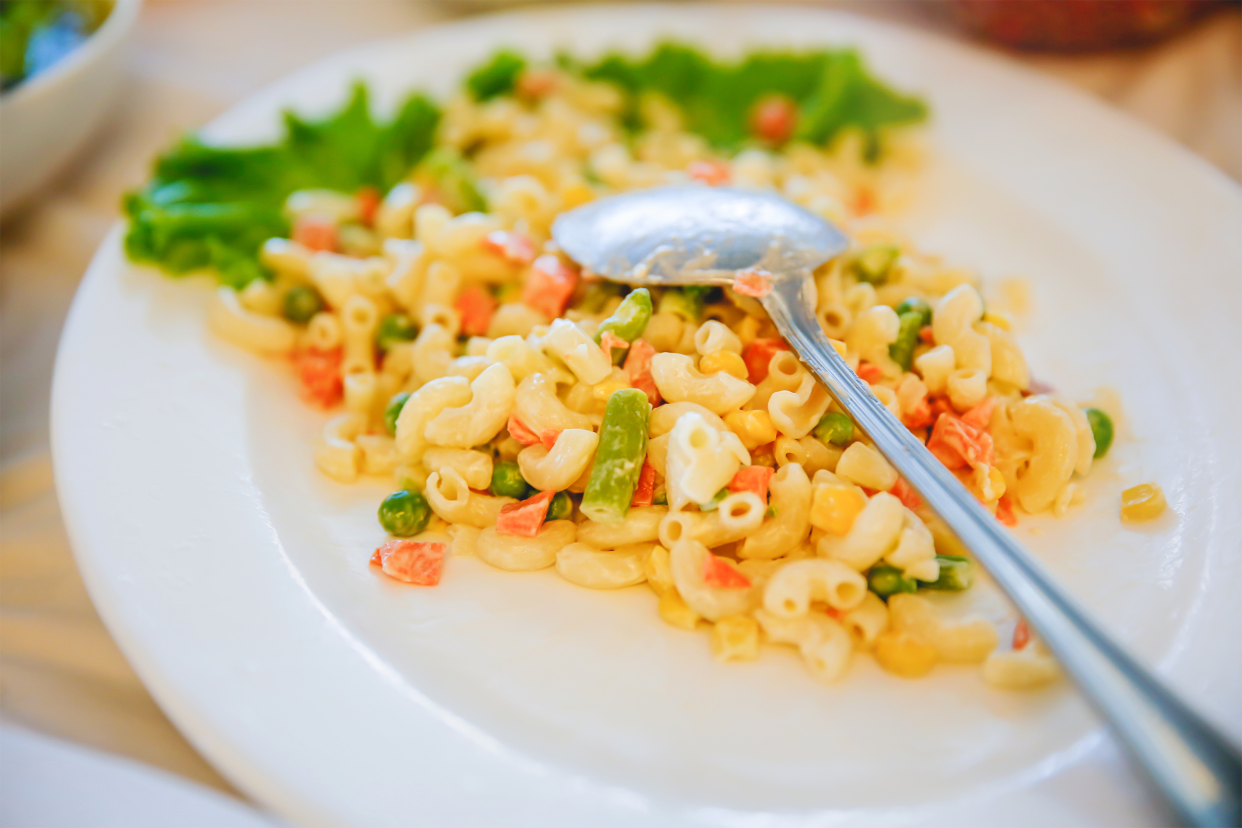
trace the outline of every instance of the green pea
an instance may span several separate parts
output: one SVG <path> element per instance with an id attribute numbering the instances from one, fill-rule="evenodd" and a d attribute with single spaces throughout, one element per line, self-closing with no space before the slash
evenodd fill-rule
<path id="1" fill-rule="evenodd" d="M 386 531 L 395 536 L 404 537 L 415 535 L 422 531 L 429 521 L 431 513 L 428 502 L 423 495 L 415 491 L 400 490 L 388 496 L 381 504 L 378 511 L 379 522 Z"/>
<path id="2" fill-rule="evenodd" d="M 933 311 L 929 303 L 923 299 L 918 297 L 908 297 L 899 304 L 895 309 L 898 315 L 901 316 L 907 313 L 917 312 L 921 318 L 921 326 L 930 325 L 932 322 Z"/>
<path id="3" fill-rule="evenodd" d="M 1106 454 L 1111 445 L 1114 435 L 1114 427 L 1111 419 L 1108 414 L 1098 408 L 1086 408 L 1084 412 L 1090 425 L 1095 441 L 1095 447 L 1094 458 L 1101 458 Z"/>
<path id="4" fill-rule="evenodd" d="M 853 439 L 854 427 L 852 422 L 848 416 L 839 412 L 829 412 L 823 416 L 813 431 L 815 437 L 825 444 L 829 443 L 839 446 L 845 446 Z"/>
<path id="5" fill-rule="evenodd" d="M 860 250 L 854 255 L 851 263 L 853 272 L 859 280 L 873 284 L 881 284 L 888 280 L 890 272 L 900 255 L 900 248 L 895 245 L 882 243 L 875 243 Z"/>
<path id="6" fill-rule="evenodd" d="M 492 493 L 497 496 L 512 497 L 520 500 L 526 498 L 531 488 L 520 472 L 518 464 L 512 461 L 503 461 L 494 464 L 491 486 Z"/>
<path id="7" fill-rule="evenodd" d="M 571 518 L 573 511 L 573 503 L 567 492 L 561 491 L 556 494 L 550 503 L 546 517 L 546 521 L 562 520 L 566 520 Z"/>
<path id="8" fill-rule="evenodd" d="M 395 435 L 397 421 L 406 402 L 410 396 L 410 392 L 400 392 L 391 398 L 385 409 L 383 417 L 385 427 L 389 434 Z"/>
<path id="9" fill-rule="evenodd" d="M 889 346 L 890 357 L 905 371 L 909 371 L 912 365 L 914 351 L 919 339 L 919 332 L 923 325 L 922 314 L 916 311 L 912 311 L 899 315 L 899 331 L 897 339 Z"/>
<path id="10" fill-rule="evenodd" d="M 918 589 L 917 581 L 905 577 L 901 570 L 885 563 L 880 563 L 871 567 L 867 572 L 868 588 L 882 598 L 887 598 L 896 593 L 913 593 Z"/>
<path id="11" fill-rule="evenodd" d="M 940 567 L 939 576 L 936 581 L 922 585 L 927 589 L 960 591 L 969 588 L 973 583 L 975 574 L 973 561 L 963 556 L 936 555 Z"/>
<path id="12" fill-rule="evenodd" d="M 381 351 L 386 351 L 395 343 L 412 340 L 417 336 L 417 327 L 407 315 L 395 313 L 384 317 L 377 328 L 376 335 L 376 343 Z"/>
<path id="13" fill-rule="evenodd" d="M 295 285 L 287 290 L 283 298 L 282 307 L 283 315 L 289 320 L 298 324 L 305 324 L 317 313 L 323 309 L 323 302 L 321 296 L 315 288 L 309 286 Z"/>

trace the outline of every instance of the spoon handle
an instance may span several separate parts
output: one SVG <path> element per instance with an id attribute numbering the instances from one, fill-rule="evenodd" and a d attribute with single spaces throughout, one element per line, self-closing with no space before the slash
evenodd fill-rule
<path id="1" fill-rule="evenodd" d="M 762 300 L 766 311 L 795 351 L 881 451 L 982 564 L 1040 635 L 1066 670 L 1186 823 L 1199 826 L 1233 826 L 1242 821 L 1242 765 L 1238 748 L 1174 696 L 1158 680 L 1104 634 L 1068 596 L 1051 581 L 1034 559 L 882 403 L 834 350 L 810 308 L 809 278 L 778 278 L 772 292 Z"/>

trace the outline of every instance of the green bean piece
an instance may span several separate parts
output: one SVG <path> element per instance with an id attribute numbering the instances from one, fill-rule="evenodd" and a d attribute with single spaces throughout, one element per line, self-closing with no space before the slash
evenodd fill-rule
<path id="1" fill-rule="evenodd" d="M 680 288 L 667 288 L 660 298 L 658 309 L 662 313 L 666 312 L 676 314 L 691 322 L 696 322 L 700 319 L 707 296 L 711 289 L 709 286 L 701 286 L 693 285 Z"/>
<path id="2" fill-rule="evenodd" d="M 380 350 L 385 352 L 393 345 L 403 341 L 413 340 L 417 334 L 417 327 L 411 319 L 405 314 L 393 313 L 386 316 L 382 319 L 376 330 L 376 343 Z"/>
<path id="3" fill-rule="evenodd" d="M 1085 408 L 1084 412 L 1090 425 L 1095 441 L 1094 458 L 1101 458 L 1106 454 L 1110 447 L 1114 437 L 1114 427 L 1111 419 L 1108 414 L 1097 408 Z"/>
<path id="4" fill-rule="evenodd" d="M 837 446 L 845 446 L 853 439 L 854 427 L 852 422 L 848 416 L 839 412 L 829 412 L 823 416 L 813 431 L 814 436 L 822 442 L 826 444 L 830 443 Z"/>
<path id="5" fill-rule="evenodd" d="M 863 248 L 854 255 L 851 262 L 852 270 L 859 280 L 873 284 L 881 284 L 887 281 L 891 270 L 900 255 L 900 248 L 895 245 L 884 243 L 875 243 Z"/>
<path id="6" fill-rule="evenodd" d="M 580 507 L 581 512 L 592 521 L 608 524 L 622 524 L 628 512 L 647 451 L 647 436 L 651 406 L 644 391 L 628 388 L 614 391 L 607 401 L 594 463 Z"/>
<path id="7" fill-rule="evenodd" d="M 596 281 L 588 284 L 580 301 L 577 305 L 579 309 L 592 314 L 601 312 L 610 299 L 621 295 L 624 290 L 623 286 L 614 282 L 602 281 Z M 513 301 L 520 301 L 520 298 Z"/>
<path id="8" fill-rule="evenodd" d="M 397 420 L 406 402 L 410 396 L 410 392 L 399 392 L 391 398 L 385 409 L 383 417 L 384 424 L 387 431 L 390 435 L 395 435 Z"/>
<path id="9" fill-rule="evenodd" d="M 704 512 L 713 511 L 718 508 L 720 504 L 730 493 L 727 487 L 720 490 L 714 495 L 712 499 L 707 502 L 700 505 L 700 510 Z"/>
<path id="10" fill-rule="evenodd" d="M 652 503 L 652 505 L 661 505 L 668 506 L 668 497 L 666 489 L 660 489 L 654 493 Z"/>
<path id="11" fill-rule="evenodd" d="M 395 536 L 407 538 L 424 530 L 430 519 L 431 512 L 428 502 L 421 493 L 402 489 L 388 496 L 381 504 L 378 511 L 379 522 L 386 531 Z"/>
<path id="12" fill-rule="evenodd" d="M 886 599 L 895 593 L 912 593 L 917 590 L 918 584 L 915 580 L 905 577 L 902 570 L 881 562 L 871 567 L 867 573 L 868 588 L 879 596 Z"/>
<path id="13" fill-rule="evenodd" d="M 919 333 L 924 324 L 923 314 L 917 311 L 910 311 L 899 315 L 900 326 L 897 339 L 889 346 L 890 357 L 905 371 L 910 371 L 912 364 L 914 351 L 919 339 Z"/>
<path id="14" fill-rule="evenodd" d="M 899 304 L 895 309 L 899 316 L 906 313 L 912 312 L 916 312 L 920 314 L 922 318 L 922 325 L 930 325 L 932 322 L 933 312 L 929 303 L 923 299 L 918 297 L 908 297 Z"/>
<path id="15" fill-rule="evenodd" d="M 524 499 L 534 490 L 524 478 L 517 463 L 513 461 L 501 461 L 495 463 L 492 476 L 491 491 L 496 496 Z"/>
<path id="16" fill-rule="evenodd" d="M 286 319 L 298 324 L 306 324 L 316 314 L 322 310 L 323 306 L 322 298 L 316 289 L 310 286 L 296 285 L 287 290 L 282 300 L 282 311 Z"/>
<path id="17" fill-rule="evenodd" d="M 940 566 L 939 576 L 935 582 L 919 584 L 923 587 L 928 589 L 961 591 L 969 588 L 973 583 L 975 576 L 974 564 L 970 559 L 961 556 L 937 555 L 936 559 Z"/>
<path id="18" fill-rule="evenodd" d="M 619 338 L 631 343 L 643 334 L 650 320 L 652 313 L 652 304 L 649 291 L 645 288 L 638 288 L 629 293 L 613 313 L 601 323 L 595 336 L 596 343 L 600 343 L 604 334 L 609 331 Z"/>
<path id="19" fill-rule="evenodd" d="M 548 521 L 571 519 L 573 511 L 573 503 L 567 491 L 559 491 L 553 498 L 549 505 L 545 520 Z"/>

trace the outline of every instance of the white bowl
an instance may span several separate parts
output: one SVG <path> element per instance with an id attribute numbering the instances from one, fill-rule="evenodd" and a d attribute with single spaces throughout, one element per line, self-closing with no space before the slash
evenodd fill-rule
<path id="1" fill-rule="evenodd" d="M 0 216 L 6 216 L 72 159 L 103 120 L 121 80 L 123 49 L 130 37 L 142 0 L 116 0 L 115 6 L 98 30 L 53 66 L 37 74 L 0 96 Z"/>

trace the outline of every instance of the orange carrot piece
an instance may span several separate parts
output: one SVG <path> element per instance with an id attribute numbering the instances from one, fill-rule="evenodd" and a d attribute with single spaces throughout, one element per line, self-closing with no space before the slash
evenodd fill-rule
<path id="1" fill-rule="evenodd" d="M 355 197 L 362 223 L 368 226 L 373 226 L 375 214 L 381 203 L 381 195 L 375 187 L 367 185 L 362 187 L 356 192 Z"/>
<path id="2" fill-rule="evenodd" d="M 751 580 L 728 561 L 709 552 L 704 563 L 704 581 L 707 586 L 718 588 L 748 588 L 752 586 Z"/>
<path id="3" fill-rule="evenodd" d="M 313 251 L 335 251 L 337 247 L 337 229 L 335 220 L 331 217 L 319 214 L 308 213 L 300 216 L 295 221 L 292 234 L 292 239 Z"/>
<path id="4" fill-rule="evenodd" d="M 789 98 L 779 95 L 771 95 L 760 100 L 751 111 L 750 128 L 753 134 L 765 141 L 775 144 L 783 144 L 791 138 L 795 130 L 798 114 L 797 105 Z"/>
<path id="5" fill-rule="evenodd" d="M 1021 650 L 1029 643 L 1030 637 L 1030 632 L 1029 627 L 1025 618 L 1021 618 L 1017 623 L 1014 630 L 1012 641 L 1012 648 L 1015 650 Z"/>
<path id="6" fill-rule="evenodd" d="M 755 339 L 744 347 L 742 357 L 747 369 L 749 381 L 753 384 L 758 384 L 768 375 L 769 365 L 772 357 L 777 351 L 789 349 L 783 341 L 775 339 Z"/>
<path id="7" fill-rule="evenodd" d="M 651 373 L 651 360 L 657 350 L 650 343 L 640 338 L 636 340 L 631 344 L 623 369 L 627 374 L 632 387 L 644 392 L 653 406 L 659 405 L 661 398 Z"/>
<path id="8" fill-rule="evenodd" d="M 927 344 L 934 345 L 935 343 L 932 325 L 926 325 L 920 328 L 918 336 L 921 341 Z"/>
<path id="9" fill-rule="evenodd" d="M 561 431 L 560 429 L 542 429 L 539 434 L 539 442 L 543 444 L 550 452 L 553 449 Z"/>
<path id="10" fill-rule="evenodd" d="M 329 351 L 322 351 L 314 349 L 303 349 L 294 353 L 293 358 L 294 367 L 299 379 L 302 397 L 305 401 L 326 408 L 330 408 L 342 399 L 343 393 L 343 382 L 341 374 L 343 355 L 342 349 L 338 347 Z"/>
<path id="11" fill-rule="evenodd" d="M 857 372 L 858 376 L 869 384 L 873 384 L 883 377 L 883 371 L 877 366 L 868 362 L 860 362 Z"/>
<path id="12" fill-rule="evenodd" d="M 716 161 L 709 161 L 697 160 L 692 162 L 687 166 L 686 171 L 690 178 L 712 186 L 728 184 L 731 178 L 730 169 L 726 164 Z"/>
<path id="13" fill-rule="evenodd" d="M 536 259 L 526 279 L 522 299 L 523 303 L 541 312 L 551 320 L 561 316 L 578 282 L 578 273 L 562 263 L 558 257 L 548 254 Z"/>
<path id="14" fill-rule="evenodd" d="M 1003 496 L 997 501 L 996 518 L 1005 526 L 1013 527 L 1017 525 L 1017 519 L 1013 509 L 1012 503 L 1007 496 Z"/>
<path id="15" fill-rule="evenodd" d="M 747 491 L 755 493 L 762 501 L 767 502 L 770 482 L 776 471 L 770 467 L 755 465 L 742 467 L 734 476 L 727 485 L 728 490 L 732 492 L 740 492 Z"/>
<path id="16" fill-rule="evenodd" d="M 656 471 L 648 462 L 644 461 L 631 503 L 631 507 L 648 506 L 653 502 Z"/>
<path id="17" fill-rule="evenodd" d="M 516 414 L 511 414 L 507 424 L 507 429 L 511 437 L 523 445 L 529 446 L 537 444 L 541 442 L 540 437 L 527 427 L 517 418 Z"/>
<path id="18" fill-rule="evenodd" d="M 453 306 L 459 313 L 461 321 L 461 332 L 468 336 L 486 336 L 493 313 L 498 304 L 495 298 L 481 286 L 471 285 L 462 291 L 455 300 Z"/>
<path id="19" fill-rule="evenodd" d="M 514 231 L 497 230 L 488 234 L 481 242 L 484 249 L 502 257 L 515 264 L 526 265 L 534 261 L 536 252 L 533 240 L 526 234 Z"/>
<path id="20" fill-rule="evenodd" d="M 890 493 L 901 501 L 903 505 L 912 510 L 918 508 L 921 504 L 921 498 L 903 478 L 899 477 L 890 492 Z"/>
<path id="21" fill-rule="evenodd" d="M 969 466 L 973 468 L 982 463 L 990 465 L 994 462 L 994 446 L 992 438 L 987 432 L 968 423 L 948 413 L 941 413 L 937 419 L 927 445 L 928 449 L 948 468 L 953 469 Z"/>
<path id="22" fill-rule="evenodd" d="M 441 542 L 417 541 L 406 539 L 390 541 L 378 547 L 371 559 L 371 564 L 379 566 L 386 575 L 396 580 L 417 585 L 434 586 L 439 583 L 447 545 Z"/>
<path id="23" fill-rule="evenodd" d="M 757 298 L 761 298 L 771 292 L 772 284 L 772 274 L 765 270 L 756 268 L 740 271 L 736 274 L 732 287 L 738 294 Z"/>
<path id="24" fill-rule="evenodd" d="M 497 533 L 531 537 L 536 537 L 545 520 L 549 506 L 556 492 L 546 491 L 537 494 L 525 500 L 503 506 L 497 518 L 496 527 Z"/>
<path id="25" fill-rule="evenodd" d="M 986 398 L 980 403 L 963 414 L 959 417 L 963 422 L 981 430 L 986 430 L 998 401 L 998 397 L 992 396 Z"/>

